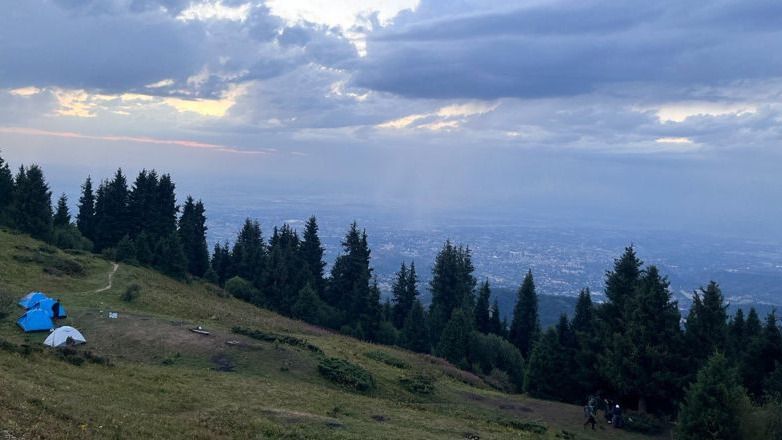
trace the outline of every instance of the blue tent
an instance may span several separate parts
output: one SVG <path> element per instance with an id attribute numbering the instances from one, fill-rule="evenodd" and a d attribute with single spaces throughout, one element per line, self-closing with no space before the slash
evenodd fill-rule
<path id="1" fill-rule="evenodd" d="M 49 316 L 55 319 L 67 317 L 67 312 L 60 301 L 59 305 L 59 311 L 58 316 L 54 316 L 52 307 L 58 300 L 50 298 L 46 298 L 39 301 L 35 306 L 47 312 Z"/>
<path id="2" fill-rule="evenodd" d="M 44 310 L 39 308 L 35 308 L 27 311 L 24 315 L 17 320 L 17 324 L 26 332 L 51 330 L 54 326 L 50 314 Z"/>
<path id="3" fill-rule="evenodd" d="M 36 291 L 29 293 L 21 299 L 18 303 L 20 306 L 26 309 L 31 309 L 40 301 L 49 298 L 45 294 L 41 292 Z"/>

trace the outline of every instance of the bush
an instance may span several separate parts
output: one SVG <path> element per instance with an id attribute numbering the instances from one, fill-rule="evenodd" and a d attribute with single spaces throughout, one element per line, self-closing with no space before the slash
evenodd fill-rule
<path id="1" fill-rule="evenodd" d="M 90 240 L 83 236 L 75 225 L 70 224 L 66 226 L 56 227 L 53 229 L 52 242 L 57 248 L 85 251 L 91 251 L 93 248 L 93 244 Z"/>
<path id="2" fill-rule="evenodd" d="M 433 394 L 435 390 L 435 378 L 421 373 L 417 373 L 415 374 L 403 377 L 400 380 L 401 385 L 409 391 L 416 394 L 427 395 Z"/>
<path id="3" fill-rule="evenodd" d="M 260 292 L 248 281 L 241 277 L 235 276 L 227 281 L 225 284 L 225 290 L 234 297 L 256 304 L 261 304 L 257 301 L 260 297 Z"/>
<path id="4" fill-rule="evenodd" d="M 132 283 L 134 284 L 129 285 L 119 299 L 126 302 L 132 302 L 137 299 L 140 294 L 142 290 L 141 286 L 136 283 Z"/>
<path id="5" fill-rule="evenodd" d="M 320 374 L 329 380 L 350 389 L 357 391 L 367 391 L 375 388 L 375 383 L 371 374 L 366 370 L 360 367 L 342 359 L 329 357 L 321 360 L 318 366 L 318 370 Z"/>
<path id="6" fill-rule="evenodd" d="M 404 369 L 409 369 L 410 365 L 404 361 L 389 354 L 383 351 L 378 350 L 376 351 L 372 351 L 365 354 L 367 358 L 378 361 L 397 368 Z"/>
<path id="7" fill-rule="evenodd" d="M 257 340 L 279 344 L 284 344 L 306 349 L 316 353 L 322 353 L 322 350 L 317 346 L 303 339 L 290 336 L 272 333 L 268 333 L 258 330 L 249 329 L 237 326 L 232 329 L 234 333 L 247 336 Z"/>
<path id="8" fill-rule="evenodd" d="M 639 413 L 630 413 L 624 416 L 625 421 L 625 425 L 624 427 L 627 431 L 636 432 L 649 435 L 657 435 L 663 433 L 665 430 L 665 423 L 662 421 L 652 416 Z"/>

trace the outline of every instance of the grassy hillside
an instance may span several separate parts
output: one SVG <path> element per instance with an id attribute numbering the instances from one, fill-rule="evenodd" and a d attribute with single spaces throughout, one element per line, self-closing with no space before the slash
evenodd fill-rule
<path id="1" fill-rule="evenodd" d="M 149 270 L 122 265 L 113 274 L 113 264 L 90 254 L 67 254 L 21 235 L 0 231 L 0 287 L 17 298 L 32 290 L 41 290 L 61 299 L 70 316 L 58 325 L 72 325 L 82 330 L 89 343 L 67 358 L 41 345 L 46 333 L 25 334 L 14 324 L 21 307 L 0 323 L 0 438 L 306 438 L 331 439 L 402 438 L 422 439 L 497 438 L 546 439 L 633 439 L 648 438 L 603 427 L 595 433 L 581 429 L 582 408 L 499 393 L 475 376 L 461 371 L 436 358 L 365 343 L 259 309 L 228 297 L 215 287 L 197 282 L 182 284 Z M 323 357 L 341 358 L 370 371 L 376 385 L 373 390 L 358 393 L 330 382 L 317 371 Z M 414 393 L 401 379 L 423 374 L 434 379 L 433 394 Z M 269 342 L 233 333 L 234 326 L 296 338 Z M 141 294 L 132 302 L 123 302 L 120 297 L 133 282 L 141 286 Z M 188 330 L 198 324 L 212 332 L 208 337 Z M 118 312 L 119 319 L 108 319 L 108 311 Z M 318 348 L 297 345 L 299 340 Z"/>

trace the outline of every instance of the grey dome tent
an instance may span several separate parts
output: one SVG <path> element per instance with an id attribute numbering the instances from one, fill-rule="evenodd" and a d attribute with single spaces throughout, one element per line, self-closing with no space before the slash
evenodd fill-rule
<path id="1" fill-rule="evenodd" d="M 86 340 L 82 334 L 76 329 L 70 326 L 63 326 L 53 330 L 45 340 L 43 344 L 53 347 L 59 347 L 68 345 L 70 337 L 70 343 L 74 344 L 82 344 L 86 343 Z"/>

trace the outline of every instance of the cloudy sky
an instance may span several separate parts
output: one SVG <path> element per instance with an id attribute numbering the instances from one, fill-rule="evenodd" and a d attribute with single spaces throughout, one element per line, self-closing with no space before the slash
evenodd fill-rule
<path id="1" fill-rule="evenodd" d="M 0 20 L 0 149 L 13 164 L 37 162 L 51 169 L 52 181 L 78 183 L 87 173 L 102 176 L 115 167 L 164 169 L 194 192 L 229 187 L 275 194 L 348 194 L 367 202 L 426 210 L 495 208 L 500 213 L 542 213 L 585 220 L 596 218 L 668 228 L 688 228 L 742 236 L 782 236 L 782 9 L 776 0 L 654 1 L 326 0 L 6 0 Z"/>

